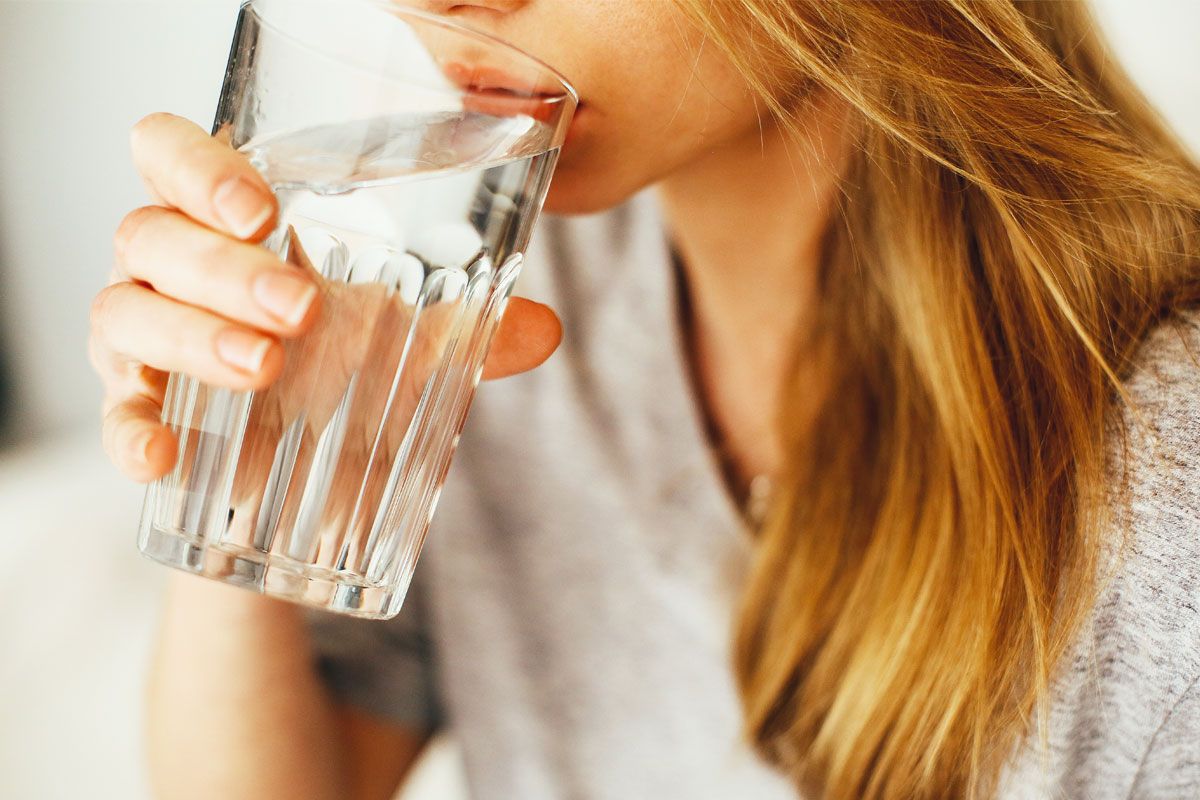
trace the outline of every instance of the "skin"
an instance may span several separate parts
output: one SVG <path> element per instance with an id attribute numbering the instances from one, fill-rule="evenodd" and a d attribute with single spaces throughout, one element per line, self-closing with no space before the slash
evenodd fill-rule
<path id="1" fill-rule="evenodd" d="M 654 184 L 681 261 L 692 306 L 690 328 L 696 390 L 735 463 L 735 481 L 778 468 L 783 453 L 769 422 L 779 400 L 792 332 L 803 328 L 814 287 L 818 235 L 826 218 L 842 147 L 841 110 L 828 101 L 806 109 L 806 134 L 791 137 L 760 117 L 751 91 L 714 44 L 705 44 L 673 4 L 664 0 L 492 0 L 410 3 L 458 19 L 510 41 L 567 74 L 583 101 L 547 201 L 547 211 L 575 214 L 603 210 Z M 190 122 L 160 113 L 139 122 L 131 135 L 134 160 L 153 204 L 129 213 L 114 236 L 114 281 L 95 298 L 90 356 L 105 385 L 103 442 L 113 462 L 132 479 L 147 482 L 170 470 L 176 440 L 159 422 L 166 373 L 177 370 L 234 390 L 268 388 L 285 367 L 282 342 L 321 325 L 324 296 L 310 276 L 256 246 L 272 229 L 276 206 L 267 186 L 243 158 Z M 335 705 L 314 673 L 302 618 L 296 606 L 177 574 L 168 593 L 149 692 L 148 724 L 153 783 L 161 797 L 387 798 L 423 747 L 425 736 Z M 512 299 L 487 361 L 483 378 L 497 379 L 534 368 L 551 356 L 563 333 L 554 311 L 529 299 Z"/>

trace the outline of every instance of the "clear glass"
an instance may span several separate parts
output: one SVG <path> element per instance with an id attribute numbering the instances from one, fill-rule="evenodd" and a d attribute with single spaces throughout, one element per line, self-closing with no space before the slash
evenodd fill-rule
<path id="1" fill-rule="evenodd" d="M 250 0 L 241 9 L 213 133 L 244 153 L 277 192 L 281 210 L 278 227 L 264 244 L 293 267 L 313 275 L 321 288 L 319 321 L 309 334 L 286 345 L 286 366 L 280 379 L 263 392 L 237 393 L 172 374 L 162 417 L 179 439 L 177 466 L 148 489 L 139 533 L 139 549 L 154 561 L 286 599 L 366 618 L 395 616 L 404 597 L 492 340 L 506 306 L 577 100 L 571 86 L 546 65 L 497 40 L 444 19 L 372 0 Z"/>

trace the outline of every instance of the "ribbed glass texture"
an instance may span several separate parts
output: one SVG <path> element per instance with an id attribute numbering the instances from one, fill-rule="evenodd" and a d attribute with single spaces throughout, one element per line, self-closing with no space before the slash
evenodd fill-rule
<path id="1" fill-rule="evenodd" d="M 212 387 L 184 375 L 171 375 L 162 418 L 179 440 L 176 467 L 148 489 L 139 538 L 141 551 L 157 561 L 206 576 L 318 607 L 366 617 L 392 617 L 403 600 L 491 343 L 509 298 L 565 132 L 575 98 L 546 68 L 492 40 L 465 33 L 434 18 L 394 10 L 386 4 L 322 0 L 257 0 L 243 7 L 215 131 L 244 153 L 274 188 L 280 203 L 279 225 L 264 245 L 320 286 L 319 321 L 305 336 L 287 342 L 285 371 L 268 389 L 248 394 Z M 391 54 L 370 92 L 361 84 L 374 79 L 363 67 L 366 49 L 351 48 L 356 19 L 407 52 L 404 65 Z M 304 10 L 321 15 L 340 23 L 321 27 Z M 336 45 L 355 56 L 336 62 Z M 330 27 L 349 33 L 348 41 L 327 32 Z"/>

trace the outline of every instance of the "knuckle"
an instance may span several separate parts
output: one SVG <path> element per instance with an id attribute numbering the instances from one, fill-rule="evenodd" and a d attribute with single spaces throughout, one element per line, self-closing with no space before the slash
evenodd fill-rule
<path id="1" fill-rule="evenodd" d="M 153 112 L 143 117 L 132 126 L 130 135 L 132 144 L 135 150 L 140 142 L 146 135 L 170 123 L 174 116 L 166 112 Z"/>
<path id="2" fill-rule="evenodd" d="M 189 365 L 195 363 L 199 355 L 195 341 L 197 328 L 187 317 L 168 314 L 158 321 L 144 320 L 131 326 L 127 337 L 132 340 L 128 347 L 129 357 L 139 363 L 147 364 L 155 368 L 181 368 L 186 372 Z M 139 337 L 138 332 L 144 332 Z"/>
<path id="3" fill-rule="evenodd" d="M 116 257 L 119 262 L 127 261 L 138 234 L 145 224 L 160 211 L 154 206 L 145 206 L 134 210 L 127 214 L 120 222 L 113 238 L 113 246 Z"/>
<path id="4" fill-rule="evenodd" d="M 219 234 L 206 236 L 196 242 L 194 254 L 196 260 L 208 270 L 207 274 L 214 276 L 221 274 L 210 268 L 217 267 L 221 268 L 240 267 L 246 262 L 243 253 L 237 242 Z"/>
<path id="5" fill-rule="evenodd" d="M 195 180 L 200 179 L 206 183 L 221 177 L 230 170 L 228 164 L 214 152 L 215 148 L 206 145 L 189 147 L 179 149 L 176 153 L 176 160 L 173 166 L 188 180 Z"/>
<path id="6" fill-rule="evenodd" d="M 93 338 L 104 339 L 107 332 L 107 327 L 110 322 L 124 285 L 117 283 L 104 288 L 93 298 L 90 311 L 90 319 Z"/>

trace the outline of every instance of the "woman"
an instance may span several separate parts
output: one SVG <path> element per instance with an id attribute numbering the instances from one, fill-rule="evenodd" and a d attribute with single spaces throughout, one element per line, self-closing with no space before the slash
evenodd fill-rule
<path id="1" fill-rule="evenodd" d="M 1200 365 L 1200 172 L 1112 61 L 1081 3 L 917 2 L 479 0 L 421 4 L 503 37 L 562 69 L 584 100 L 548 201 L 548 211 L 596 216 L 546 220 L 523 281 L 564 318 L 562 352 L 539 369 L 482 389 L 403 615 L 388 624 L 305 618 L 298 608 L 180 577 L 168 599 L 150 697 L 151 758 L 164 797 L 388 797 L 432 729 L 452 719 L 477 797 L 1179 798 L 1200 796 Z M 134 157 L 158 204 L 131 214 L 116 235 L 117 278 L 94 306 L 93 358 L 108 387 L 104 437 L 114 462 L 140 481 L 169 469 L 175 442 L 158 422 L 164 370 L 181 370 L 232 388 L 263 387 L 280 371 L 283 341 L 313 324 L 313 288 L 253 244 L 268 233 L 276 209 L 266 187 L 242 159 L 186 121 L 155 114 L 134 129 Z M 514 300 L 486 370 L 494 378 L 532 370 L 560 344 L 559 320 L 545 304 Z"/>

